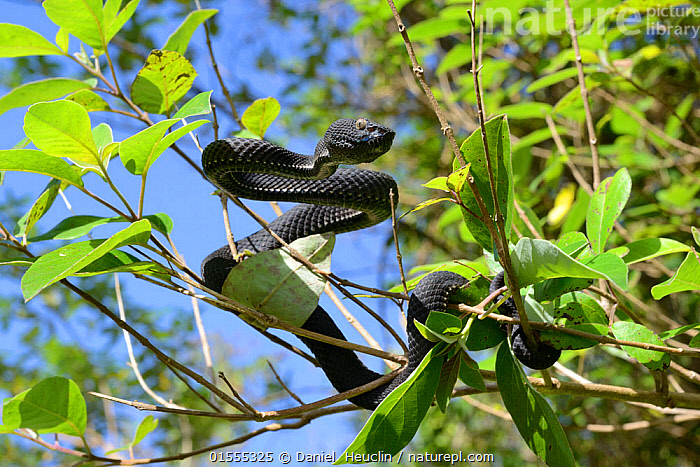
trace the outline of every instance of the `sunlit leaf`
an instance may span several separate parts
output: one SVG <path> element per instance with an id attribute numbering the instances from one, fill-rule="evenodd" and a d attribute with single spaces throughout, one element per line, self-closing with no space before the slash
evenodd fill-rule
<path id="1" fill-rule="evenodd" d="M 138 73 L 131 86 L 131 94 L 133 102 L 147 112 L 162 114 L 168 114 L 172 109 L 175 103 L 181 99 L 190 89 L 197 74 L 188 60 L 177 52 L 164 50 L 153 50 L 147 58 L 144 66 Z"/>
<path id="2" fill-rule="evenodd" d="M 149 221 L 144 219 L 134 223 L 122 231 L 118 232 L 108 239 L 96 240 L 70 244 L 45 254 L 38 259 L 25 273 L 21 281 L 21 288 L 25 301 L 29 301 L 42 290 L 52 284 L 79 271 L 114 249 L 127 244 L 145 244 L 150 236 L 151 228 Z"/>
<path id="3" fill-rule="evenodd" d="M 190 12 L 186 18 L 170 36 L 162 49 L 165 50 L 171 50 L 184 55 L 193 34 L 198 27 L 208 19 L 219 11 L 215 9 L 203 9 Z"/>
<path id="4" fill-rule="evenodd" d="M 274 97 L 269 97 L 262 99 L 258 99 L 253 102 L 244 113 L 241 119 L 244 126 L 250 131 L 261 138 L 264 138 L 266 131 L 279 114 L 281 108 L 279 103 Z"/>
<path id="5" fill-rule="evenodd" d="M 325 277 L 310 271 L 303 265 L 294 259 L 286 249 L 276 249 L 258 253 L 232 269 L 223 286 L 223 294 L 246 306 L 277 317 L 286 323 L 301 326 L 315 309 L 326 282 Z M 303 238 L 289 244 L 321 270 L 330 270 L 331 254 L 335 240 L 333 234 L 322 234 Z"/>
<path id="6" fill-rule="evenodd" d="M 594 253 L 600 254 L 604 249 L 615 222 L 626 204 L 630 194 L 632 181 L 626 168 L 622 168 L 614 176 L 603 180 L 591 199 L 586 219 L 587 235 Z"/>
<path id="7" fill-rule="evenodd" d="M 624 321 L 613 322 L 612 329 L 613 333 L 617 339 L 641 343 L 652 344 L 662 346 L 664 345 L 663 341 L 652 331 L 640 324 Z M 621 347 L 631 356 L 650 369 L 661 371 L 667 369 L 671 362 L 669 354 L 663 352 L 622 345 Z"/>
<path id="8" fill-rule="evenodd" d="M 40 102 L 53 100 L 64 96 L 78 90 L 91 87 L 83 81 L 65 78 L 49 78 L 47 79 L 26 83 L 13 89 L 7 94 L 0 99 L 0 114 L 14 108 L 28 106 Z"/>
<path id="9" fill-rule="evenodd" d="M 85 401 L 76 383 L 66 378 L 60 377 L 52 377 L 43 380 L 31 388 L 5 401 L 3 405 L 3 424 L 10 429 L 28 428 L 40 434 L 51 433 L 59 433 L 78 437 L 84 434 L 87 423 L 87 411 Z"/>
<path id="10" fill-rule="evenodd" d="M 62 51 L 38 33 L 23 26 L 12 24 L 0 23 L 0 57 L 17 57 L 47 55 L 62 55 Z"/>

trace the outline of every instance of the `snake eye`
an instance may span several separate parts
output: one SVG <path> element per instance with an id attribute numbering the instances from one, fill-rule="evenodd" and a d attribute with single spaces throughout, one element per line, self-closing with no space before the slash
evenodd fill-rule
<path id="1" fill-rule="evenodd" d="M 359 118 L 361 119 L 356 120 L 355 125 L 358 130 L 364 130 L 367 126 L 367 120 L 363 118 Z"/>

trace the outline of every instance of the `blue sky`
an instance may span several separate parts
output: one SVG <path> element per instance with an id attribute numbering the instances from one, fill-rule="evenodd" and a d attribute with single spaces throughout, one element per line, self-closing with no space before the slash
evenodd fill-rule
<path id="1" fill-rule="evenodd" d="M 207 183 L 174 153 L 169 151 L 157 161 L 149 178 L 145 207 L 146 213 L 167 212 L 174 221 L 173 239 L 191 268 L 198 271 L 201 260 L 211 251 L 226 243 L 218 198 L 211 196 L 214 187 Z M 262 2 L 237 1 L 224 2 L 219 23 L 222 32 L 215 41 L 215 50 L 226 81 L 231 84 L 246 82 L 257 97 L 278 96 L 285 83 L 282 77 L 256 71 L 253 61 L 257 52 L 266 45 L 287 59 L 302 58 L 300 47 L 305 31 L 292 22 L 286 30 L 271 27 L 263 18 Z M 335 393 L 320 370 L 314 368 L 298 357 L 286 355 L 281 348 L 261 337 L 236 318 L 224 312 L 204 305 L 203 309 L 205 326 L 213 342 L 214 334 L 251 360 L 259 356 L 270 358 L 291 387 L 298 390 L 314 388 L 313 397 L 319 397 Z M 383 280 L 396 278 L 394 248 L 385 249 L 383 241 L 390 231 L 389 222 L 369 229 L 337 236 L 332 270 L 342 277 L 370 286 L 385 287 Z M 342 451 L 355 435 L 348 422 L 355 414 L 322 418 L 301 429 L 267 434 L 254 439 L 235 451 L 300 451 L 311 453 Z M 122 274 L 122 284 L 131 297 L 166 314 L 189 312 L 189 299 Z M 51 41 L 58 27 L 47 19 L 40 5 L 34 2 L 0 1 L 2 16 L 0 21 L 24 25 L 41 33 Z M 36 197 L 48 181 L 43 177 L 26 174 L 7 173 L 0 197 L 11 194 Z M 199 75 L 195 82 L 201 89 L 212 89 L 219 100 L 222 96 L 206 57 L 203 30 L 198 30 L 190 43 L 200 60 L 194 63 Z M 22 122 L 25 109 L 15 109 L 0 116 L 0 148 L 10 148 L 23 137 Z M 128 173 L 117 159 L 110 164 L 110 172 L 117 185 L 133 204 L 138 198 L 139 178 Z M 315 140 L 300 138 L 274 123 L 267 135 L 272 140 L 285 141 L 290 149 L 305 153 L 313 152 Z M 105 120 L 113 127 L 116 140 L 122 140 L 141 129 L 132 122 L 101 113 L 92 113 L 93 126 Z M 67 196 L 76 214 L 109 215 L 95 202 L 74 191 L 68 191 Z M 258 230 L 258 225 L 244 214 L 232 207 L 231 212 L 234 236 L 241 238 Z M 50 212 L 38 225 L 38 231 L 46 231 L 70 213 L 64 204 L 58 199 Z M 180 21 L 172 18 L 168 9 L 159 9 L 163 22 L 155 27 L 163 42 Z M 321 302 L 353 342 L 364 343 L 344 321 L 325 296 Z M 396 310 L 391 304 L 372 299 L 368 303 L 399 327 Z M 200 159 L 198 149 L 184 137 L 179 144 L 196 162 Z M 271 219 L 275 216 L 266 203 L 247 203 L 266 218 Z M 371 330 L 378 330 L 360 309 L 351 305 L 350 310 Z M 94 176 L 88 182 L 91 189 L 112 199 Z M 0 350 L 7 351 L 15 342 L 11 336 L 0 336 Z M 204 144 L 214 137 L 207 124 L 198 134 Z M 77 76 L 78 68 L 70 64 L 65 71 L 65 76 Z M 122 86 L 127 88 L 134 73 L 120 77 Z M 392 342 L 384 334 L 375 331 L 374 336 L 382 343 Z M 263 395 L 264 388 L 249 388 L 252 397 Z M 289 342 L 302 346 L 296 338 L 288 334 L 282 334 Z M 370 366 L 383 371 L 383 365 L 374 358 Z M 9 59 L 1 59 L 0 70 L 9 68 Z M 116 360 L 123 359 L 124 349 L 115 349 Z M 235 128 L 232 122 L 222 122 L 222 130 Z M 107 229 L 93 232 L 98 237 L 110 235 Z M 77 41 L 72 37 L 71 52 L 76 51 Z M 241 113 L 248 104 L 240 104 Z M 0 397 L 9 395 L 0 391 Z M 139 419 L 143 414 L 134 414 Z"/>

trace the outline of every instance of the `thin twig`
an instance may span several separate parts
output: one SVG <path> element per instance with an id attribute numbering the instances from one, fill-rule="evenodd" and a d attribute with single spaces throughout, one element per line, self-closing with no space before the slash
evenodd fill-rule
<path id="1" fill-rule="evenodd" d="M 393 208 L 391 211 L 393 237 L 395 246 L 396 252 L 397 261 L 399 269 L 401 281 L 405 295 L 408 296 L 408 292 L 402 260 L 402 256 L 400 250 L 398 238 L 398 226 L 396 220 L 395 210 Z M 393 189 L 390 189 L 389 195 L 390 197 L 390 203 L 393 207 L 395 205 L 394 200 L 394 196 Z"/>
<path id="2" fill-rule="evenodd" d="M 441 109 L 424 75 L 424 69 L 419 65 L 405 26 L 402 21 L 393 0 L 387 0 L 392 12 L 399 31 L 402 36 L 404 43 L 412 65 L 413 73 L 418 80 L 434 111 L 441 125 L 441 129 L 448 141 L 461 167 L 466 167 L 466 162 L 461 153 L 453 134 L 453 130 L 445 118 Z"/>
<path id="3" fill-rule="evenodd" d="M 574 49 L 581 97 L 583 103 L 587 126 L 592 160 L 593 184 L 595 190 L 600 184 L 600 167 L 596 133 L 589 101 L 589 93 L 585 81 L 585 77 L 583 69 L 582 59 L 577 36 L 575 21 L 573 17 L 569 0 L 564 0 L 565 10 L 567 21 L 568 31 L 572 39 L 572 44 Z"/>
<path id="4" fill-rule="evenodd" d="M 278 382 L 287 393 L 301 405 L 303 406 L 304 404 L 300 397 L 293 392 L 283 381 L 280 376 L 275 369 L 271 362 L 267 359 L 267 364 L 273 373 Z"/>

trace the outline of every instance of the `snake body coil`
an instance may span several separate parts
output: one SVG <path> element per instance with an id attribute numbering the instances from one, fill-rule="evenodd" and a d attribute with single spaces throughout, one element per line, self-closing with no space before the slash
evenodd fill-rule
<path id="1" fill-rule="evenodd" d="M 268 142 L 253 139 L 233 138 L 212 142 L 203 151 L 202 164 L 207 177 L 216 185 L 232 195 L 259 200 L 310 203 L 297 205 L 269 224 L 269 228 L 287 243 L 303 237 L 331 231 L 338 233 L 369 227 L 389 217 L 398 199 L 397 183 L 389 176 L 379 172 L 348 168 L 338 168 L 338 164 L 355 164 L 372 161 L 390 149 L 395 134 L 391 129 L 362 118 L 356 120 L 341 119 L 333 123 L 319 142 L 313 156 L 299 155 Z M 452 292 L 468 282 L 462 276 L 449 272 L 435 272 L 422 279 L 411 296 L 407 314 L 407 332 L 409 339 L 409 363 L 390 383 L 349 399 L 354 404 L 372 410 L 396 387 L 408 378 L 434 344 L 423 338 L 414 325 L 414 319 L 423 323 L 430 311 L 443 311 Z M 333 386 L 340 392 L 346 391 L 371 382 L 382 376 L 368 369 L 353 351 L 299 336 L 315 356 Z M 210 254 L 202 263 L 202 275 L 208 288 L 220 292 L 230 270 L 238 264 L 227 245 Z M 344 336 L 323 308 L 318 306 L 301 327 L 306 330 L 345 340 Z M 279 248 L 281 244 L 264 229 L 236 242 L 238 252 L 249 250 L 254 253 Z"/>
<path id="2" fill-rule="evenodd" d="M 536 348 L 529 344 L 521 326 L 513 324 L 511 332 L 511 339 L 513 352 L 518 359 L 525 365 L 533 369 L 540 370 L 548 368 L 555 364 L 561 355 L 561 350 L 555 348 L 547 344 L 537 341 L 539 337 L 536 331 L 534 337 L 538 347 Z M 519 320 L 519 315 L 514 302 L 511 297 L 498 308 L 502 314 Z M 493 279 L 490 286 L 490 293 L 494 292 L 505 285 L 504 272 L 500 271 Z M 495 301 L 500 301 L 503 295 L 499 295 Z"/>

